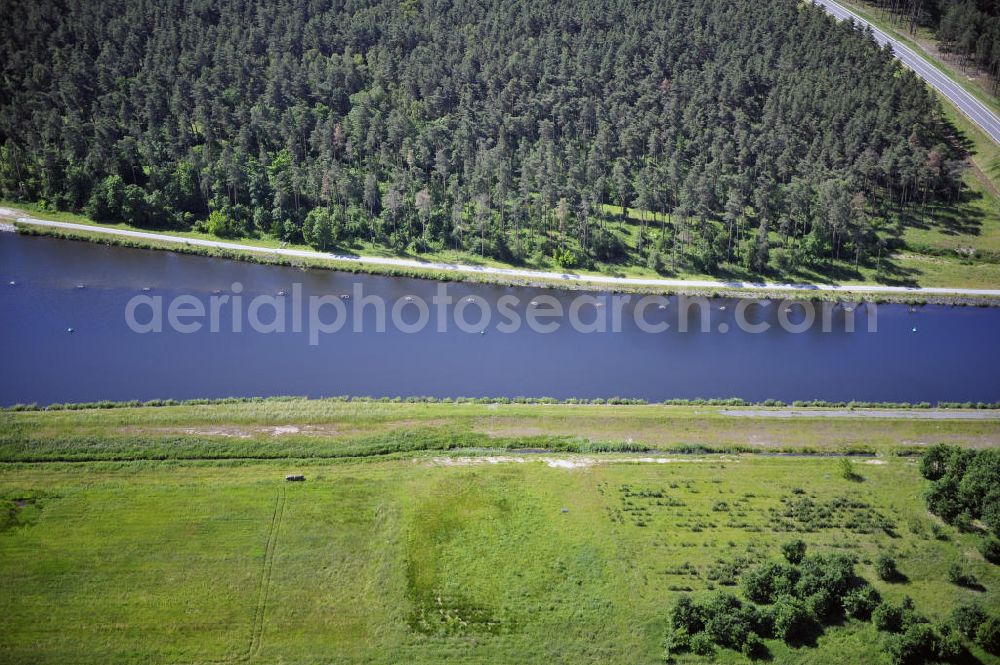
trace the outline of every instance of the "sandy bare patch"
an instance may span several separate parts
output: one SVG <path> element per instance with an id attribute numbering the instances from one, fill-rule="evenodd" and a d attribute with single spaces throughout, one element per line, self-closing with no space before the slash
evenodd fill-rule
<path id="1" fill-rule="evenodd" d="M 122 429 L 123 433 L 138 434 L 151 434 L 164 435 L 179 434 L 191 436 L 202 436 L 245 439 L 267 437 L 278 437 L 294 435 L 324 436 L 328 437 L 341 435 L 343 432 L 331 425 L 281 425 L 277 426 L 226 426 L 204 427 L 142 427 L 130 426 Z"/>
<path id="2" fill-rule="evenodd" d="M 598 461 L 591 458 L 565 459 L 542 458 L 543 461 L 551 468 L 572 469 L 590 467 Z"/>
<path id="3" fill-rule="evenodd" d="M 629 458 L 623 461 L 634 463 L 649 463 L 658 464 L 681 463 L 693 463 L 709 461 L 703 458 L 680 458 L 658 457 L 644 457 L 640 458 Z M 734 458 L 725 458 L 718 461 L 735 462 L 739 462 Z"/>
<path id="4" fill-rule="evenodd" d="M 478 456 L 474 457 L 466 456 L 464 457 L 436 457 L 426 462 L 426 466 L 445 466 L 449 467 L 456 466 L 460 467 L 507 463 L 524 463 L 526 460 L 520 457 L 500 456 Z M 414 458 L 415 463 L 421 461 L 419 458 Z"/>
<path id="5" fill-rule="evenodd" d="M 302 430 L 298 427 L 293 425 L 287 425 L 285 426 L 276 426 L 271 428 L 271 436 L 280 436 L 286 434 L 295 434 L 300 432 Z"/>
<path id="6" fill-rule="evenodd" d="M 239 428 L 234 428 L 220 427 L 218 428 L 160 428 L 162 433 L 176 433 L 197 436 L 215 436 L 229 438 L 239 438 L 244 439 L 252 437 L 252 434 Z"/>
<path id="7" fill-rule="evenodd" d="M 544 463 L 550 468 L 570 470 L 586 468 L 599 464 L 649 464 L 694 463 L 713 461 L 738 462 L 738 459 L 730 457 L 719 459 L 709 460 L 704 458 L 650 457 L 540 457 L 529 458 L 517 456 L 470 456 L 448 457 L 441 456 L 427 460 L 420 458 L 414 458 L 413 463 L 425 462 L 426 466 L 437 467 L 435 466 L 461 467 L 511 463 L 521 464 L 530 461 Z"/>
<path id="8" fill-rule="evenodd" d="M 868 459 L 863 462 L 864 464 L 873 465 L 884 465 L 888 463 L 884 460 L 874 459 Z"/>

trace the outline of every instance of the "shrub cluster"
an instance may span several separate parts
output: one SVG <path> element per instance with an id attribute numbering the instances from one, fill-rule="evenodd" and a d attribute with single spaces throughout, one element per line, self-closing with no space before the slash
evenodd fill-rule
<path id="1" fill-rule="evenodd" d="M 752 604 L 745 603 L 729 592 L 719 591 L 698 602 L 693 601 L 691 597 L 685 594 L 681 596 L 670 615 L 672 630 L 667 641 L 668 650 L 675 651 L 689 650 L 700 655 L 712 655 L 716 645 L 740 651 L 751 657 L 762 656 L 767 652 L 761 640 L 761 635 L 771 636 L 774 632 L 774 616 L 768 612 L 763 612 Z"/>
<path id="2" fill-rule="evenodd" d="M 840 554 L 806 556 L 805 542 L 796 539 L 781 547 L 788 562 L 766 562 L 744 572 L 739 582 L 748 603 L 727 592 L 718 592 L 699 602 L 683 595 L 671 612 L 672 631 L 668 639 L 668 647 L 674 651 L 688 649 L 703 654 L 715 645 L 740 651 L 750 656 L 760 656 L 766 653 L 762 639 L 775 638 L 791 643 L 807 643 L 822 626 L 845 613 L 865 620 L 880 601 L 877 591 L 855 573 L 853 559 Z"/>
<path id="3" fill-rule="evenodd" d="M 974 641 L 985 650 L 993 654 L 1000 655 L 1000 618 L 988 615 L 978 604 L 974 603 L 969 605 L 959 606 L 952 612 L 952 622 L 957 632 Z"/>
<path id="4" fill-rule="evenodd" d="M 994 654 L 1000 649 L 1000 622 L 975 605 L 959 608 L 949 623 L 934 625 L 918 613 L 908 597 L 898 605 L 882 601 L 877 589 L 855 573 L 855 560 L 842 554 L 806 555 L 804 542 L 799 540 L 786 543 L 781 548 L 786 560 L 765 562 L 745 571 L 739 580 L 746 602 L 727 592 L 717 592 L 699 601 L 683 594 L 670 612 L 671 631 L 666 641 L 668 652 L 688 650 L 701 655 L 711 655 L 716 647 L 734 649 L 752 657 L 767 657 L 763 639 L 779 639 L 792 644 L 809 644 L 822 627 L 848 617 L 863 621 L 870 620 L 876 629 L 884 633 L 883 651 L 892 665 L 918 665 L 930 661 L 957 662 L 966 654 L 962 641 L 963 634 Z M 875 565 L 881 576 L 890 578 L 897 574 L 895 563 L 885 556 Z"/>
<path id="5" fill-rule="evenodd" d="M 919 665 L 930 661 L 959 662 L 966 653 L 960 637 L 966 632 L 961 625 L 971 625 L 979 620 L 974 617 L 953 617 L 953 622 L 935 625 L 916 611 L 911 598 L 905 597 L 899 606 L 886 602 L 877 606 L 872 613 L 872 623 L 879 631 L 888 633 L 883 643 L 883 650 L 892 665 Z"/>
<path id="6" fill-rule="evenodd" d="M 968 529 L 974 520 L 981 520 L 994 535 L 1000 535 L 1000 450 L 990 449 L 977 451 L 939 444 L 928 449 L 922 457 L 920 467 L 922 475 L 933 482 L 925 495 L 928 508 L 948 523 Z M 986 545 L 987 551 L 993 546 Z"/>

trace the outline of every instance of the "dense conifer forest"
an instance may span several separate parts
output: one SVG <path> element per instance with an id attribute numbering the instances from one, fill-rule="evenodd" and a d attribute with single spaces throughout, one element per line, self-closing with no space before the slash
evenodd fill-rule
<path id="1" fill-rule="evenodd" d="M 860 29 L 838 23 L 808 3 L 785 0 L 182 0 L 6 0 L 0 38 L 0 195 L 150 228 L 199 229 L 225 237 L 269 235 L 326 249 L 372 244 L 407 253 L 452 249 L 508 261 L 551 262 L 571 269 L 602 263 L 641 264 L 663 273 L 787 270 L 806 265 L 821 271 L 833 262 L 874 265 L 901 235 L 903 220 L 961 197 L 963 160 L 930 90 Z"/>

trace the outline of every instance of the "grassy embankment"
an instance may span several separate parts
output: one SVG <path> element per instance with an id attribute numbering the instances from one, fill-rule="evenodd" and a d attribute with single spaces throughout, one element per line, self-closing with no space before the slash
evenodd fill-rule
<path id="1" fill-rule="evenodd" d="M 0 413 L 0 485 L 5 511 L 0 538 L 0 663 L 217 662 L 538 662 L 661 663 L 666 610 L 684 589 L 696 594 L 725 586 L 728 562 L 776 557 L 780 543 L 801 536 L 814 552 L 842 551 L 858 556 L 860 571 L 894 602 L 908 594 L 931 619 L 944 619 L 954 605 L 975 600 L 996 611 L 1000 573 L 975 552 L 976 537 L 945 526 L 925 512 L 915 461 L 891 454 L 904 447 L 940 441 L 980 446 L 1000 443 L 1000 421 L 737 418 L 707 407 L 389 404 L 295 401 L 77 411 Z M 870 624 L 851 621 L 826 629 L 814 649 L 767 642 L 775 663 L 868 663 L 876 659 L 880 637 Z M 722 454 L 673 455 L 669 463 L 642 462 L 655 454 L 568 453 L 564 450 L 695 447 L 873 451 L 881 456 L 852 462 L 863 481 L 845 481 L 837 458 Z M 870 564 L 879 553 L 893 554 L 908 581 L 891 584 L 877 581 Z M 958 561 L 984 585 L 983 592 L 948 583 L 947 569 Z M 817 509 L 816 521 L 789 507 L 807 497 Z M 747 662 L 735 652 L 721 651 L 714 662 Z M 546 453 L 489 450 L 494 447 L 551 449 Z M 304 472 L 306 483 L 284 483 L 283 476 Z M 974 650 L 985 663 L 1000 662 Z M 681 662 L 706 662 L 688 654 Z"/>
<path id="2" fill-rule="evenodd" d="M 533 448 L 588 453 L 603 451 L 861 453 L 886 455 L 917 452 L 928 444 L 941 442 L 983 446 L 1000 442 L 1000 418 L 996 411 L 981 411 L 982 420 L 937 420 L 926 417 L 926 409 L 912 409 L 898 418 L 858 418 L 843 410 L 843 417 L 816 416 L 811 418 L 737 417 L 725 412 L 766 411 L 783 413 L 796 410 L 787 408 L 633 405 L 391 403 L 294 399 L 225 404 L 52 411 L 0 412 L 5 434 L 0 437 L 0 460 L 11 461 L 260 458 L 326 459 L 428 450 Z"/>

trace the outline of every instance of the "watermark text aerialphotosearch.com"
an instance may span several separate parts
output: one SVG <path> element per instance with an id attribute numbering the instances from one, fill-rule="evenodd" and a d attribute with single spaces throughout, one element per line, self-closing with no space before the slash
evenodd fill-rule
<path id="1" fill-rule="evenodd" d="M 161 333 L 167 330 L 184 334 L 203 332 L 306 333 L 310 345 L 318 345 L 322 336 L 345 331 L 385 333 L 389 329 L 412 335 L 429 330 L 443 333 L 453 329 L 474 335 L 492 331 L 508 335 L 526 328 L 538 334 L 551 334 L 567 326 L 579 334 L 618 333 L 629 325 L 649 334 L 668 332 L 726 333 L 734 327 L 745 333 L 758 334 L 777 329 L 788 333 L 856 331 L 855 313 L 865 313 L 858 329 L 877 332 L 877 306 L 871 302 L 861 305 L 793 300 L 777 301 L 750 299 L 715 301 L 704 297 L 613 294 L 581 294 L 565 300 L 544 292 L 527 300 L 508 293 L 491 302 L 481 295 L 451 295 L 449 284 L 439 284 L 430 299 L 413 294 L 392 299 L 365 293 L 363 283 L 355 283 L 350 294 L 304 295 L 301 283 L 293 284 L 289 293 L 245 295 L 242 282 L 234 282 L 229 293 L 176 295 L 171 297 L 142 293 L 127 302 L 124 314 L 128 329 L 140 334 Z"/>

